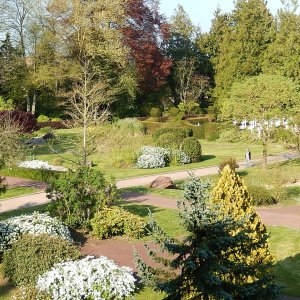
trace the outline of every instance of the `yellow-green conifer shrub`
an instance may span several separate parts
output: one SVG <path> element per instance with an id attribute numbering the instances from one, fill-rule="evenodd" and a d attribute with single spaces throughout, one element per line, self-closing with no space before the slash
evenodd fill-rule
<path id="1" fill-rule="evenodd" d="M 251 203 L 252 200 L 243 181 L 227 164 L 221 173 L 221 177 L 212 192 L 211 203 L 217 206 L 220 211 L 220 218 L 230 217 L 235 221 L 242 222 L 243 226 L 232 233 L 232 236 L 236 235 L 238 231 L 246 230 L 249 240 L 237 246 L 233 249 L 229 249 L 224 255 L 228 255 L 233 262 L 240 262 L 244 267 L 240 272 L 232 273 L 226 276 L 229 282 L 235 282 L 237 289 L 236 297 L 240 299 L 242 291 L 245 290 L 251 291 L 249 297 L 242 296 L 242 299 L 274 299 L 278 290 L 275 282 L 274 259 L 269 250 L 268 241 L 269 234 L 267 233 L 266 228 L 259 217 Z"/>

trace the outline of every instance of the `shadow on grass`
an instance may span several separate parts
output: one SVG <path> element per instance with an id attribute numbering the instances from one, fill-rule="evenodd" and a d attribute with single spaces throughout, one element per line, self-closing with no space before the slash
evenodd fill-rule
<path id="1" fill-rule="evenodd" d="M 249 173 L 250 172 L 243 170 L 244 171 L 239 171 L 235 172 L 240 176 L 243 177 L 248 175 Z"/>
<path id="2" fill-rule="evenodd" d="M 151 213 L 156 213 L 164 210 L 165 209 L 154 206 L 150 205 L 132 204 L 129 203 L 124 201 L 121 201 L 116 204 L 121 207 L 132 213 L 141 217 L 147 217 L 151 211 Z"/>
<path id="3" fill-rule="evenodd" d="M 204 161 L 216 158 L 216 156 L 214 155 L 202 155 L 201 157 L 201 161 Z"/>
<path id="4" fill-rule="evenodd" d="M 294 256 L 291 256 L 279 261 L 275 264 L 275 266 L 277 277 L 277 281 L 281 288 L 282 288 L 281 293 L 281 294 L 300 297 L 300 253 L 299 253 Z"/>

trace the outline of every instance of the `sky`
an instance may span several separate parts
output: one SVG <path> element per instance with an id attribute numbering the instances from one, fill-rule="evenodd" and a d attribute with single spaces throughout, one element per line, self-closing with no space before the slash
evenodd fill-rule
<path id="1" fill-rule="evenodd" d="M 229 12 L 234 8 L 233 0 L 160 0 L 161 4 L 161 12 L 169 17 L 174 13 L 174 9 L 176 8 L 178 4 L 181 4 L 192 20 L 195 25 L 199 25 L 204 33 L 205 32 L 209 31 L 211 21 L 213 17 L 213 13 L 217 7 L 219 4 L 219 6 L 223 12 Z M 277 10 L 282 6 L 280 0 L 269 0 L 267 6 L 275 16 Z"/>

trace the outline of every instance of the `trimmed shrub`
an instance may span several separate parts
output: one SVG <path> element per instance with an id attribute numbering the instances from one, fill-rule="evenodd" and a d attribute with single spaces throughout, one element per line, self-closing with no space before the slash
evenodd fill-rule
<path id="1" fill-rule="evenodd" d="M 226 159 L 221 162 L 219 166 L 219 175 L 227 164 L 229 166 L 231 170 L 235 171 L 239 166 L 237 163 L 235 158 L 232 158 L 230 157 Z"/>
<path id="2" fill-rule="evenodd" d="M 175 117 L 177 116 L 180 111 L 179 109 L 175 107 L 171 107 L 169 110 L 169 112 L 170 116 Z"/>
<path id="3" fill-rule="evenodd" d="M 170 161 L 170 151 L 164 148 L 160 147 L 144 146 L 146 147 L 141 148 L 140 152 L 139 153 L 137 162 L 136 167 L 142 169 L 161 168 L 166 166 L 169 165 Z"/>
<path id="4" fill-rule="evenodd" d="M 219 124 L 211 122 L 208 123 L 204 123 L 206 124 L 202 125 L 203 126 L 205 127 L 205 139 L 209 141 L 216 141 L 220 136 L 220 131 Z"/>
<path id="5" fill-rule="evenodd" d="M 35 129 L 37 125 L 37 121 L 34 115 L 28 112 L 26 112 L 18 110 L 15 110 L 11 111 L 0 111 L 0 122 L 7 122 L 5 121 L 10 120 L 12 121 L 19 127 L 22 132 L 27 133 L 31 133 Z"/>
<path id="6" fill-rule="evenodd" d="M 44 234 L 40 235 L 25 235 L 13 244 L 11 249 L 4 254 L 3 264 L 4 274 L 14 286 L 35 284 L 39 275 L 41 275 L 52 268 L 53 264 L 67 260 L 72 260 L 80 258 L 80 253 L 78 249 L 69 242 L 58 237 L 49 236 L 48 234 Z"/>
<path id="7" fill-rule="evenodd" d="M 39 235 L 44 233 L 55 237 L 59 237 L 68 241 L 72 241 L 72 239 L 68 228 L 57 219 L 50 217 L 48 213 L 43 213 L 35 212 L 30 215 L 23 215 L 10 218 L 4 221 L 0 222 L 0 254 L 1 254 L 11 247 L 12 244 L 16 241 L 24 234 Z"/>
<path id="8" fill-rule="evenodd" d="M 192 136 L 193 131 L 189 128 L 161 128 L 156 130 L 155 130 L 153 134 L 152 135 L 154 140 L 157 141 L 160 136 L 164 134 L 171 134 L 175 136 L 176 140 L 181 142 L 184 138 L 191 136 Z"/>
<path id="9" fill-rule="evenodd" d="M 181 150 L 175 149 L 171 149 L 171 164 L 175 165 L 182 164 L 187 164 L 191 162 L 191 158 L 184 152 Z"/>
<path id="10" fill-rule="evenodd" d="M 66 224 L 73 228 L 82 228 L 89 229 L 89 222 L 97 211 L 107 205 L 111 205 L 118 197 L 118 191 L 114 181 L 105 178 L 102 172 L 88 167 L 82 167 L 76 171 L 70 171 L 61 175 L 55 180 L 51 181 L 48 189 L 47 190 L 47 197 L 51 200 L 50 207 L 50 212 L 58 217 Z"/>
<path id="11" fill-rule="evenodd" d="M 277 203 L 278 202 L 276 198 L 274 197 L 273 196 L 270 190 L 263 186 L 253 185 L 249 185 L 248 188 L 249 193 L 252 199 L 252 204 L 256 206 L 262 206 L 273 205 Z"/>
<path id="12" fill-rule="evenodd" d="M 201 153 L 202 155 L 201 145 L 199 141 L 199 140 L 194 137 L 189 137 L 184 139 L 181 145 L 181 150 L 190 158 L 192 162 L 197 162 L 201 160 Z"/>
<path id="13" fill-rule="evenodd" d="M 208 106 L 207 111 L 208 114 L 215 114 L 216 112 L 216 108 L 213 106 Z"/>
<path id="14" fill-rule="evenodd" d="M 127 211 L 122 208 L 115 206 L 110 207 L 105 207 L 100 211 L 96 213 L 94 217 L 91 221 L 92 230 L 92 234 L 96 236 L 100 239 L 106 239 L 115 236 L 120 236 L 124 235 L 132 237 L 137 238 L 143 237 L 145 235 L 146 223 L 142 218 Z"/>
<path id="15" fill-rule="evenodd" d="M 193 125 L 195 125 L 199 126 L 208 122 L 208 118 L 206 117 L 199 117 L 195 118 L 190 118 L 186 120 Z"/>
<path id="16" fill-rule="evenodd" d="M 180 147 L 180 140 L 177 140 L 175 135 L 170 133 L 166 133 L 160 136 L 159 137 L 156 142 L 157 146 L 165 148 L 175 149 Z"/>
<path id="17" fill-rule="evenodd" d="M 150 112 L 150 116 L 154 118 L 158 118 L 162 116 L 162 113 L 160 109 L 158 108 L 151 108 Z"/>
<path id="18" fill-rule="evenodd" d="M 183 120 L 186 114 L 182 112 L 179 112 L 176 117 L 176 120 L 181 121 L 179 120 Z"/>
<path id="19" fill-rule="evenodd" d="M 161 128 L 163 124 L 159 122 L 155 122 L 146 120 L 147 121 L 142 121 L 143 125 L 145 126 L 145 130 L 146 134 L 151 134 L 157 130 L 157 129 Z"/>
<path id="20" fill-rule="evenodd" d="M 40 115 L 37 119 L 38 122 L 46 122 L 50 121 L 49 117 L 48 117 L 44 115 Z"/>
<path id="21" fill-rule="evenodd" d="M 57 264 L 49 271 L 39 277 L 37 284 L 37 288 L 50 294 L 53 299 L 65 300 L 76 299 L 92 299 L 115 300 L 127 299 L 135 290 L 135 279 L 130 268 L 126 267 L 120 267 L 104 256 L 97 258 L 90 256 L 88 256 L 80 260 Z"/>
<path id="22" fill-rule="evenodd" d="M 200 139 L 205 139 L 205 126 L 203 125 L 199 125 L 201 126 L 193 126 L 189 127 L 192 129 L 193 134 L 192 134 L 195 138 Z"/>

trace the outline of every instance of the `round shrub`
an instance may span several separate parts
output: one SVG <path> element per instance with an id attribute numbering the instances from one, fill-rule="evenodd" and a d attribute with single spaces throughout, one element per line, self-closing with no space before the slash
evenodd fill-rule
<path id="1" fill-rule="evenodd" d="M 115 236 L 120 236 L 124 235 L 136 238 L 144 237 L 145 233 L 146 223 L 142 218 L 127 211 L 122 208 L 115 206 L 111 207 L 105 207 L 100 211 L 96 213 L 94 217 L 91 221 L 92 230 L 92 234 L 96 236 L 100 239 L 104 239 L 109 238 Z"/>
<path id="2" fill-rule="evenodd" d="M 156 145 L 160 147 L 173 149 L 179 148 L 180 144 L 180 141 L 177 140 L 175 135 L 170 133 L 166 133 L 162 135 L 157 139 Z"/>
<path id="3" fill-rule="evenodd" d="M 229 166 L 231 170 L 235 171 L 239 166 L 237 163 L 235 158 L 232 158 L 230 157 L 226 159 L 221 162 L 219 166 L 219 175 L 227 164 Z"/>
<path id="4" fill-rule="evenodd" d="M 102 172 L 88 167 L 82 167 L 77 170 L 61 174 L 57 179 L 51 181 L 48 189 L 47 190 L 47 197 L 51 200 L 50 207 L 50 212 L 60 218 L 63 222 L 71 227 L 89 229 L 89 223 L 96 211 L 97 211 L 106 205 L 112 204 L 118 197 L 118 191 L 114 181 L 105 178 Z"/>
<path id="5" fill-rule="evenodd" d="M 155 130 L 152 136 L 155 141 L 157 141 L 160 136 L 169 133 L 167 134 L 172 134 L 175 136 L 176 140 L 181 142 L 184 138 L 191 136 L 192 136 L 193 133 L 191 128 L 160 128 L 156 130 Z"/>
<path id="6" fill-rule="evenodd" d="M 50 121 L 49 117 L 48 117 L 44 115 L 40 115 L 37 119 L 38 122 L 46 122 Z"/>
<path id="7" fill-rule="evenodd" d="M 24 234 L 39 235 L 44 233 L 55 237 L 59 237 L 68 241 L 72 241 L 69 229 L 59 220 L 55 218 L 50 217 L 49 214 L 45 213 L 34 212 L 33 214 L 29 215 L 23 215 L 15 217 L 10 218 L 4 221 L 0 222 L 0 256 L 6 250 L 10 248 L 12 244 L 20 238 Z"/>
<path id="8" fill-rule="evenodd" d="M 201 153 L 202 155 L 201 145 L 199 141 L 199 140 L 194 137 L 189 137 L 184 139 L 181 145 L 181 150 L 190 158 L 192 162 L 197 162 L 201 160 Z"/>
<path id="9" fill-rule="evenodd" d="M 249 193 L 252 198 L 252 204 L 256 206 L 262 206 L 273 205 L 277 203 L 277 201 L 275 197 L 274 198 L 270 190 L 263 186 L 253 185 L 249 185 L 248 188 Z"/>
<path id="10" fill-rule="evenodd" d="M 115 300 L 125 299 L 133 293 L 135 289 L 135 279 L 130 268 L 126 267 L 120 267 L 106 257 L 102 256 L 95 258 L 91 256 L 88 256 L 80 260 L 72 261 L 56 264 L 51 270 L 40 276 L 37 282 L 37 287 L 40 291 L 44 291 L 50 294 L 53 299 L 65 300 L 76 299 L 92 299 Z"/>
<path id="11" fill-rule="evenodd" d="M 205 127 L 205 139 L 209 141 L 213 141 L 217 140 L 220 136 L 220 129 L 218 124 L 213 122 L 209 122 L 202 125 Z"/>
<path id="12" fill-rule="evenodd" d="M 170 151 L 164 148 L 160 147 L 144 146 L 146 147 L 142 147 L 139 153 L 136 166 L 141 169 L 161 168 L 166 166 L 169 165 L 170 161 Z"/>
<path id="13" fill-rule="evenodd" d="M 181 150 L 175 149 L 171 149 L 171 164 L 175 165 L 182 164 L 187 164 L 191 162 L 191 158 L 184 152 Z"/>
<path id="14" fill-rule="evenodd" d="M 67 260 L 72 260 L 80 258 L 80 253 L 78 249 L 69 242 L 58 237 L 49 236 L 48 234 L 44 234 L 40 235 L 25 235 L 13 244 L 11 249 L 5 252 L 3 259 L 3 267 L 5 275 L 14 286 L 35 284 L 39 275 L 41 275 L 52 268 L 53 264 Z"/>
<path id="15" fill-rule="evenodd" d="M 177 116 L 180 111 L 179 109 L 175 107 L 171 107 L 169 110 L 169 112 L 170 116 L 175 117 Z"/>
<path id="16" fill-rule="evenodd" d="M 154 118 L 157 118 L 162 116 L 162 113 L 160 109 L 158 108 L 151 108 L 150 112 L 150 116 Z"/>

